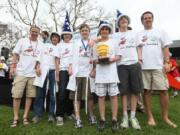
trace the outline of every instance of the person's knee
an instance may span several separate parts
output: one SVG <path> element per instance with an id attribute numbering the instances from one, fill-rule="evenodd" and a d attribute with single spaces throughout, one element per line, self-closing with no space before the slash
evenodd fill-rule
<path id="1" fill-rule="evenodd" d="M 117 95 L 109 97 L 113 100 L 113 99 L 117 99 Z"/>
<path id="2" fill-rule="evenodd" d="M 168 92 L 166 91 L 160 91 L 160 95 L 163 96 L 167 96 L 168 94 Z"/>
<path id="3" fill-rule="evenodd" d="M 152 92 L 150 90 L 146 90 L 145 88 L 144 93 L 144 95 L 148 95 Z"/>
<path id="4" fill-rule="evenodd" d="M 105 96 L 99 96 L 98 99 L 101 100 L 105 100 Z"/>

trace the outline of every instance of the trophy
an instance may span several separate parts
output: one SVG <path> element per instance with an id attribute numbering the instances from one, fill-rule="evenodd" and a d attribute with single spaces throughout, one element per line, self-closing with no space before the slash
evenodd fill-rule
<path id="1" fill-rule="evenodd" d="M 0 63 L 0 69 L 3 69 L 3 63 Z"/>
<path id="2" fill-rule="evenodd" d="M 96 51 L 98 55 L 98 60 L 100 64 L 108 64 L 109 62 L 109 46 L 104 44 L 100 45 L 99 44 L 96 48 Z"/>

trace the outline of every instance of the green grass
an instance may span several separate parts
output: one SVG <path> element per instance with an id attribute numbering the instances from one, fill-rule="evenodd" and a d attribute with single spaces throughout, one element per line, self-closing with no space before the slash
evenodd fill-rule
<path id="1" fill-rule="evenodd" d="M 74 125 L 72 121 L 68 120 L 66 120 L 64 126 L 58 128 L 55 124 L 51 124 L 47 122 L 47 114 L 44 114 L 42 120 L 37 124 L 31 124 L 25 127 L 20 123 L 17 128 L 10 128 L 10 123 L 12 119 L 12 108 L 4 106 L 0 106 L 0 135 L 14 135 L 12 134 L 19 135 L 57 135 L 55 134 L 64 135 L 108 135 L 112 134 L 111 127 L 111 114 L 109 102 L 107 102 L 106 117 L 107 117 L 108 127 L 105 131 L 101 133 L 97 131 L 97 126 L 92 126 L 88 124 L 86 116 L 83 109 L 81 112 L 82 112 L 82 118 L 84 127 L 81 129 L 74 129 Z M 132 129 L 120 130 L 116 133 L 113 133 L 115 134 L 136 135 L 180 135 L 180 128 L 172 129 L 162 122 L 161 116 L 161 112 L 159 104 L 158 96 L 154 96 L 153 99 L 153 111 L 155 119 L 156 119 L 157 125 L 156 127 L 151 127 L 147 126 L 146 121 L 146 116 L 145 114 L 137 113 L 137 117 L 142 127 L 142 131 L 137 131 Z M 170 117 L 176 124 L 180 126 L 180 97 L 178 97 L 174 99 L 170 98 L 170 109 L 169 113 Z M 120 104 L 119 115 L 119 119 L 121 119 L 121 106 Z M 98 117 L 98 108 L 96 104 L 96 110 L 95 112 Z M 22 117 L 23 110 L 21 110 L 20 114 Z M 30 116 L 32 119 L 32 112 Z"/>

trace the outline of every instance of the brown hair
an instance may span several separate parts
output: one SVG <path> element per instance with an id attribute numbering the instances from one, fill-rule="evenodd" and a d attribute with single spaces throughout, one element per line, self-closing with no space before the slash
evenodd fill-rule
<path id="1" fill-rule="evenodd" d="M 84 28 L 86 27 L 86 29 L 87 27 L 90 33 L 90 29 L 89 25 L 88 25 L 84 23 L 80 25 L 79 29 L 80 31 Z"/>
<path id="2" fill-rule="evenodd" d="M 123 15 L 119 20 L 119 21 L 123 19 L 123 18 L 127 19 L 128 23 L 129 24 L 130 24 L 130 20 L 129 16 L 125 15 Z M 119 23 L 119 22 L 118 21 L 118 23 Z"/>
<path id="3" fill-rule="evenodd" d="M 151 11 L 148 11 L 144 12 L 141 16 L 141 23 L 143 21 L 144 17 L 144 15 L 149 14 L 153 15 L 152 16 L 152 19 L 154 19 L 154 16 L 152 12 Z"/>
<path id="4" fill-rule="evenodd" d="M 37 28 L 40 32 L 40 28 L 36 25 L 31 25 L 30 28 L 30 32 L 32 28 Z"/>

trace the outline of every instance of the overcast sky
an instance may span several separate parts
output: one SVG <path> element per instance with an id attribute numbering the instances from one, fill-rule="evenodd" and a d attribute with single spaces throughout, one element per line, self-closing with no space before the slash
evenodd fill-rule
<path id="1" fill-rule="evenodd" d="M 180 0 L 97 0 L 99 5 L 104 6 L 107 11 L 114 12 L 115 14 L 116 10 L 117 9 L 118 9 L 123 13 L 129 15 L 131 19 L 131 27 L 136 31 L 143 29 L 142 25 L 140 21 L 140 17 L 143 12 L 148 10 L 153 12 L 155 17 L 154 20 L 154 27 L 158 28 L 163 29 L 169 34 L 172 39 L 180 39 Z M 13 22 L 13 20 L 11 16 L 3 10 L 0 10 L 0 22 Z M 6 1 L 8 0 L 0 0 L 0 5 Z"/>

